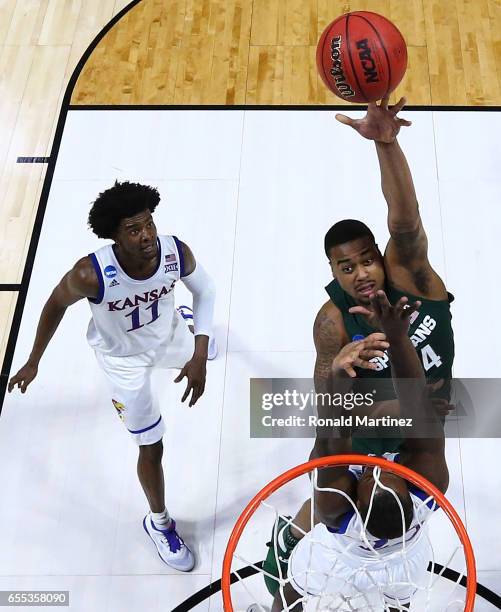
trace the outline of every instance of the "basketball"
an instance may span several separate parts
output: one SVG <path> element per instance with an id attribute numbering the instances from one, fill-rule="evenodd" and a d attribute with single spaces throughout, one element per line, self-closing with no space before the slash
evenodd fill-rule
<path id="1" fill-rule="evenodd" d="M 371 12 L 359 11 L 345 14 L 336 19 L 326 27 L 318 43 L 316 56 L 318 69 L 325 85 L 336 95 L 344 100 L 356 103 L 377 101 L 393 91 L 401 81 L 405 73 L 407 65 L 407 48 L 403 36 L 394 24 L 381 15 Z"/>

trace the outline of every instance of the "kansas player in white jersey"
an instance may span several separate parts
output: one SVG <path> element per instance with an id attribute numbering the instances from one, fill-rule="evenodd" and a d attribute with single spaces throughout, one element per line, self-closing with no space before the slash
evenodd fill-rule
<path id="1" fill-rule="evenodd" d="M 363 594 L 363 598 L 350 600 L 351 609 L 406 610 L 418 585 L 423 585 L 428 563 L 425 533 L 427 520 L 436 507 L 426 494 L 400 477 L 387 471 L 357 466 L 338 466 L 318 471 L 318 489 L 332 488 L 344 492 L 347 496 L 319 490 L 315 492 L 315 518 L 320 522 L 298 542 L 289 560 L 288 574 L 290 581 L 283 590 L 288 610 L 297 612 L 303 609 L 301 598 L 307 594 L 315 596 L 351 597 L 355 594 Z M 345 346 L 333 360 L 331 392 L 347 392 L 355 373 L 354 367 L 371 367 L 370 359 L 389 346 L 393 381 L 403 416 L 421 417 L 420 421 L 426 423 L 426 437 L 406 438 L 398 455 L 386 455 L 387 460 L 397 461 L 422 475 L 444 493 L 448 485 L 448 471 L 445 459 L 443 427 L 429 398 L 422 367 L 408 335 L 409 318 L 420 306 L 419 301 L 407 308 L 407 298 L 403 298 L 394 306 L 390 305 L 384 292 L 380 290 L 369 298 L 384 334 L 376 333 Z M 336 438 L 325 428 L 319 428 L 311 458 L 351 453 L 351 432 L 346 428 L 340 429 Z M 333 416 L 333 406 L 317 406 L 320 418 L 340 416 L 342 408 Z M 278 612 L 284 609 L 281 594 L 277 591 L 272 610 Z M 375 596 L 384 598 L 375 608 L 362 607 Z"/>
<path id="2" fill-rule="evenodd" d="M 177 533 L 175 523 L 165 507 L 164 480 L 162 465 L 164 424 L 159 408 L 152 395 L 150 381 L 153 367 L 176 368 L 181 370 L 175 382 L 187 378 L 187 386 L 182 399 L 183 403 L 189 396 L 189 406 L 195 404 L 204 391 L 209 350 L 215 351 L 211 338 L 215 291 L 211 280 L 188 246 L 175 237 L 158 235 L 151 215 L 160 201 L 159 191 L 149 186 L 126 182 L 116 184 L 100 194 L 93 204 L 89 216 L 89 225 L 98 237 L 114 240 L 109 244 L 79 260 L 57 285 L 42 311 L 32 351 L 27 362 L 9 382 L 9 392 L 17 385 L 23 394 L 37 374 L 39 361 L 68 307 L 84 297 L 89 301 L 92 314 L 86 336 L 110 385 L 111 401 L 126 428 L 139 447 L 137 472 L 151 510 L 143 520 L 144 528 L 155 544 L 162 560 L 178 570 L 189 571 L 194 567 L 194 556 Z M 193 295 L 193 334 L 174 305 L 174 287 L 181 280 Z"/>

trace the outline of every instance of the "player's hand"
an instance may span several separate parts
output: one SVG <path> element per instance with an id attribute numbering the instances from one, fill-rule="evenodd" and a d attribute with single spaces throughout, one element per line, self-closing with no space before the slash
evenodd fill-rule
<path id="1" fill-rule="evenodd" d="M 373 326 L 378 328 L 385 333 L 390 341 L 394 337 L 398 337 L 402 335 L 407 335 L 410 323 L 410 316 L 420 308 L 421 304 L 419 300 L 411 305 L 408 304 L 408 297 L 402 296 L 395 305 L 391 305 L 384 291 L 379 289 L 375 294 L 371 294 L 369 297 L 371 307 L 370 309 L 363 306 L 356 306 L 349 309 L 350 313 L 362 314 L 369 318 Z"/>
<path id="2" fill-rule="evenodd" d="M 436 412 L 438 416 L 443 417 L 448 416 L 451 411 L 455 410 L 455 405 L 451 404 L 448 399 L 439 397 L 434 397 L 434 392 L 442 388 L 445 382 L 445 379 L 440 379 L 432 383 L 429 383 L 425 386 L 432 405 Z"/>
<path id="3" fill-rule="evenodd" d="M 347 373 L 350 377 L 356 377 L 355 367 L 366 369 L 375 369 L 378 365 L 371 362 L 370 359 L 384 356 L 384 350 L 389 347 L 385 334 L 377 332 L 368 336 L 362 340 L 358 340 L 345 345 L 333 360 L 332 369 L 334 375 L 338 374 L 343 371 Z"/>
<path id="4" fill-rule="evenodd" d="M 21 391 L 21 393 L 25 393 L 28 386 L 33 380 L 36 376 L 38 372 L 38 365 L 28 362 L 9 380 L 8 387 L 8 391 L 9 393 L 15 388 L 16 384 Z"/>
<path id="5" fill-rule="evenodd" d="M 396 116 L 402 109 L 406 103 L 406 99 L 402 97 L 396 105 L 389 107 L 389 95 L 382 99 L 379 105 L 376 103 L 369 103 L 367 113 L 365 117 L 361 119 L 354 119 L 342 114 L 336 114 L 335 118 L 342 123 L 350 126 L 365 138 L 378 142 L 389 143 L 393 142 L 396 138 L 402 126 L 410 126 L 412 122 Z"/>
<path id="6" fill-rule="evenodd" d="M 189 403 L 190 407 L 194 405 L 204 392 L 206 377 L 206 359 L 194 357 L 186 363 L 177 377 L 174 381 L 176 383 L 181 382 L 184 377 L 188 378 L 187 386 L 181 401 L 184 402 L 188 397 L 191 391 L 192 393 Z"/>

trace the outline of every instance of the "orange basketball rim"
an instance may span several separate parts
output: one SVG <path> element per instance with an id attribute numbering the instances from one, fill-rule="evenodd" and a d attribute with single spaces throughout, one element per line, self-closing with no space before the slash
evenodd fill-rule
<path id="1" fill-rule="evenodd" d="M 387 460 L 383 458 L 350 454 L 324 457 L 308 461 L 288 470 L 277 477 L 256 494 L 243 511 L 233 529 L 226 550 L 223 562 L 222 576 L 221 580 L 224 612 L 234 612 L 231 596 L 231 566 L 234 553 L 242 533 L 249 520 L 261 503 L 278 489 L 287 483 L 311 471 L 336 465 L 358 465 L 377 466 L 404 478 L 432 496 L 436 502 L 446 514 L 451 522 L 462 544 L 466 561 L 467 572 L 466 577 L 467 582 L 466 587 L 465 612 L 473 612 L 476 589 L 476 568 L 474 552 L 467 532 L 457 512 L 441 491 L 425 478 L 407 467 Z"/>

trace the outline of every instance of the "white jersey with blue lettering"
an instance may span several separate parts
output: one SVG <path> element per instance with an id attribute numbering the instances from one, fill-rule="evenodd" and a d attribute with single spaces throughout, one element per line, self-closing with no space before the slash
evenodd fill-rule
<path id="1" fill-rule="evenodd" d="M 344 551 L 348 548 L 350 555 L 361 558 L 372 559 L 383 557 L 400 550 L 404 546 L 409 547 L 413 546 L 416 540 L 420 538 L 423 528 L 433 512 L 439 507 L 427 493 L 408 482 L 408 488 L 414 509 L 413 518 L 409 529 L 400 537 L 392 539 L 379 539 L 371 535 L 364 526 L 359 514 L 352 509 L 342 516 L 339 524 L 336 528 L 326 527 L 333 537 L 333 545 L 337 541 Z M 356 465 L 349 466 L 350 473 L 358 480 L 362 477 L 366 466 Z M 399 453 L 386 453 L 382 456 L 390 461 L 399 463 Z"/>
<path id="2" fill-rule="evenodd" d="M 99 293 L 95 299 L 89 299 L 92 314 L 87 333 L 87 339 L 92 348 L 104 354 L 118 357 L 136 355 L 155 348 L 166 341 L 170 336 L 175 312 L 174 295 L 175 283 L 184 275 L 184 262 L 180 241 L 174 236 L 159 235 L 157 241 L 159 252 L 158 268 L 148 279 L 139 280 L 129 277 L 121 267 L 115 255 L 112 244 L 107 245 L 90 254 L 99 282 Z"/>

